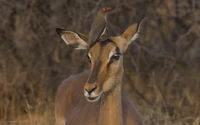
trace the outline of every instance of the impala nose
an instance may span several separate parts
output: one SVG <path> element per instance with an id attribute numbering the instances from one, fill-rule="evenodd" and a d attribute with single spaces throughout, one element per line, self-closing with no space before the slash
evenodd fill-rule
<path id="1" fill-rule="evenodd" d="M 92 85 L 93 84 L 88 84 L 85 88 L 86 91 L 90 96 L 91 94 L 95 89 L 96 91 L 97 85 L 96 84 Z"/>

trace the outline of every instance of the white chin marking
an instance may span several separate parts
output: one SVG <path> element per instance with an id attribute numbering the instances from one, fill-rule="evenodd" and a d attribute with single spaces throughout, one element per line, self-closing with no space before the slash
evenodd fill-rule
<path id="1" fill-rule="evenodd" d="M 99 97 L 86 97 L 87 101 L 92 102 L 96 102 L 100 99 L 101 95 L 97 96 Z"/>

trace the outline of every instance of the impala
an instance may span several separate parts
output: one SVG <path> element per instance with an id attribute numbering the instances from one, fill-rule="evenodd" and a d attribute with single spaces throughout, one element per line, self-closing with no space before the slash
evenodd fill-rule
<path id="1" fill-rule="evenodd" d="M 90 69 L 83 72 L 79 74 L 71 76 L 63 81 L 60 85 L 57 91 L 55 103 L 55 116 L 57 125 L 142 125 L 142 122 L 136 110 L 130 101 L 126 97 L 122 95 L 121 91 L 123 72 L 124 72 L 123 65 L 123 54 L 131 42 L 138 38 L 139 32 L 140 23 L 129 26 L 121 36 L 112 37 L 104 38 L 103 40 L 99 39 L 94 45 L 89 48 L 87 55 L 90 65 Z M 88 39 L 85 35 L 71 31 L 66 30 L 57 28 L 56 31 L 66 43 L 68 45 L 76 49 L 87 49 L 88 45 Z"/>

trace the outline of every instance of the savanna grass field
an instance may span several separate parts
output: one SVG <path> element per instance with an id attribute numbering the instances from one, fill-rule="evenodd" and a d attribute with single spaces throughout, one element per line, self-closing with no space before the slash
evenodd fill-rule
<path id="1" fill-rule="evenodd" d="M 123 94 L 127 96 L 133 103 L 137 109 L 145 125 L 200 125 L 200 0 L 11 0 L 0 0 L 0 125 L 55 125 L 54 110 L 55 94 L 58 87 L 62 80 L 72 75 L 77 74 L 89 68 L 87 60 L 85 59 L 83 50 L 76 51 L 66 45 L 55 31 L 55 28 L 63 28 L 76 31 L 81 33 L 88 34 L 92 21 L 96 16 L 99 9 L 103 7 L 111 7 L 112 9 L 108 15 L 108 20 L 106 36 L 115 36 L 119 35 L 130 25 L 138 21 L 145 15 L 147 18 L 142 25 L 142 30 L 138 39 L 132 43 L 124 55 L 124 63 Z"/>

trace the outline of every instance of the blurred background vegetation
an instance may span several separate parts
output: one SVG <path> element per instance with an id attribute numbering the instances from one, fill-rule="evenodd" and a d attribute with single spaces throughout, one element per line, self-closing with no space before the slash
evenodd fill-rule
<path id="1" fill-rule="evenodd" d="M 16 0 L 10 1 L 4 0 L 0 0 L 0 125 L 42 125 L 46 124 L 50 125 L 54 125 L 54 103 L 55 93 L 60 82 L 71 75 L 79 73 L 88 68 L 88 62 L 83 58 L 84 51 L 75 51 L 66 45 L 56 33 L 55 28 L 63 28 L 83 33 L 88 34 L 92 22 L 100 8 L 105 7 L 113 7 L 108 16 L 107 36 L 113 36 L 120 35 L 128 26 L 137 21 L 145 14 L 148 18 L 143 25 L 143 29 L 140 38 L 131 45 L 125 54 L 124 61 L 124 68 L 125 68 L 123 89 L 125 94 L 130 98 L 140 113 L 145 124 L 150 125 L 199 125 L 200 117 L 200 0 L 98 0 Z"/>

